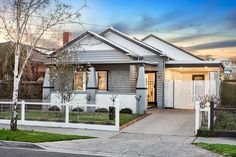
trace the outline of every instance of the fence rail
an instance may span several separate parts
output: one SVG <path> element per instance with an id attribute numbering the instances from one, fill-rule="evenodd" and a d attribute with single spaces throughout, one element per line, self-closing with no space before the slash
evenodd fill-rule
<path id="1" fill-rule="evenodd" d="M 110 105 L 111 109 L 114 108 L 113 111 L 104 111 L 104 107 L 107 108 L 107 105 L 83 104 L 73 104 L 69 103 L 61 104 L 48 103 L 38 102 L 27 102 L 23 101 L 17 102 L 18 106 L 18 124 L 22 125 L 39 126 L 61 127 L 72 128 L 78 128 L 99 130 L 119 131 L 119 118 L 120 114 L 119 111 L 119 100 L 117 99 L 114 105 Z M 9 101 L 10 102 L 0 101 L 0 124 L 9 124 L 11 115 L 10 112 L 10 106 L 14 103 Z M 111 116 L 113 113 L 113 119 Z"/>

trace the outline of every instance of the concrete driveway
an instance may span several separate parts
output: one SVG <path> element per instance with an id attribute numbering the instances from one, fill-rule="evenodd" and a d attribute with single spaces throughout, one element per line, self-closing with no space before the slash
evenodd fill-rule
<path id="1" fill-rule="evenodd" d="M 159 109 L 154 109 L 156 110 L 148 111 L 152 113 L 151 115 L 132 125 L 120 131 L 125 132 L 134 133 L 153 134 L 174 135 L 183 136 L 194 136 L 194 111 L 192 110 L 186 110 L 166 109 L 165 110 Z"/>

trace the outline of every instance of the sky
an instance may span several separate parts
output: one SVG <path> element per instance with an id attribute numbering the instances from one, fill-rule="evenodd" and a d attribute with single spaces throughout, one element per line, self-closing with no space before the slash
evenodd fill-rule
<path id="1" fill-rule="evenodd" d="M 216 58 L 223 57 L 231 58 L 236 60 L 236 0 L 87 0 L 87 7 L 81 10 L 81 25 L 77 24 L 72 24 L 65 27 L 63 31 L 71 31 L 75 37 L 84 31 L 89 30 L 96 32 L 100 32 L 110 26 L 114 27 L 116 29 L 133 37 L 140 39 L 150 34 L 153 34 L 180 47 L 182 47 L 195 54 L 202 56 L 211 55 Z M 82 6 L 84 0 L 60 0 L 70 5 L 76 10 Z M 58 39 L 62 39 L 60 35 Z"/>
<path id="2" fill-rule="evenodd" d="M 92 30 L 96 32 L 104 30 L 107 26 L 111 26 L 127 34 L 141 39 L 149 34 L 153 34 L 187 50 L 201 56 L 211 55 L 215 57 L 223 57 L 236 58 L 236 0 L 87 0 L 88 7 L 81 11 L 82 16 L 81 17 L 82 27 L 72 26 L 68 29 L 75 34 L 85 30 Z M 63 0 L 67 3 L 71 4 L 75 8 L 79 8 L 81 5 L 81 1 L 77 0 Z"/>

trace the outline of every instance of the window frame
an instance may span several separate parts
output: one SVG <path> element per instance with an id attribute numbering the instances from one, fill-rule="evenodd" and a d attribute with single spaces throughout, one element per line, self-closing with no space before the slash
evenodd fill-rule
<path id="1" fill-rule="evenodd" d="M 75 71 L 74 74 L 74 91 L 86 91 L 87 82 L 86 71 L 82 70 L 84 71 Z M 82 83 L 83 85 L 83 89 L 82 90 L 80 89 L 76 89 L 76 73 L 82 73 L 83 74 L 82 78 L 83 77 Z"/>
<path id="2" fill-rule="evenodd" d="M 86 91 L 87 89 L 87 71 L 83 70 L 84 71 L 75 71 L 74 74 L 74 91 Z M 98 91 L 109 91 L 108 88 L 109 90 L 108 84 L 109 80 L 108 82 L 108 70 L 97 70 L 96 73 L 96 77 L 97 81 Z M 106 89 L 104 90 L 99 89 L 99 85 L 98 74 L 100 72 L 106 72 Z M 78 89 L 76 89 L 76 73 L 82 73 L 83 75 L 83 81 L 82 79 L 83 84 L 83 88 L 82 90 Z"/>
<path id="3" fill-rule="evenodd" d="M 108 82 L 108 72 L 110 71 L 106 70 L 98 70 L 96 71 L 97 81 L 98 91 L 102 91 L 100 92 L 105 91 L 109 91 L 108 88 L 109 90 L 108 84 L 109 80 Z M 100 90 L 99 87 L 98 72 L 106 72 L 106 88 L 107 86 L 106 90 Z"/>

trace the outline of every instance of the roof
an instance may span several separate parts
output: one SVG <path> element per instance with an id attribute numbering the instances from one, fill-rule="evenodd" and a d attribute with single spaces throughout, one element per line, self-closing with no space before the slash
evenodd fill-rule
<path id="1" fill-rule="evenodd" d="M 89 64 L 97 65 L 102 64 L 145 64 L 153 66 L 158 66 L 158 62 L 152 62 L 140 60 L 132 60 L 130 61 L 115 61 L 117 62 L 111 61 L 113 62 L 109 61 L 101 61 L 103 62 L 99 61 L 100 62 L 96 61 L 90 61 Z M 83 64 L 88 64 L 82 61 L 77 61 L 73 62 L 73 61 L 71 62 L 63 62 L 69 64 L 73 64 L 77 63 L 78 65 L 78 63 Z M 53 63 L 49 63 L 47 64 L 51 64 Z"/>
<path id="2" fill-rule="evenodd" d="M 129 55 L 130 57 L 137 58 L 137 57 L 141 58 L 142 57 L 136 54 L 136 53 L 122 47 L 118 45 L 113 42 L 112 42 L 101 36 L 95 33 L 90 31 L 86 31 L 86 32 L 80 35 L 58 49 L 54 51 L 51 55 L 52 56 L 56 54 L 56 53 L 61 51 L 71 45 L 77 41 L 81 39 L 87 35 L 89 35 L 97 39 L 114 48 L 124 53 Z"/>
<path id="3" fill-rule="evenodd" d="M 151 34 L 147 36 L 142 39 L 142 41 L 143 41 L 151 37 L 152 37 L 165 43 L 183 52 L 193 57 L 203 61 L 204 59 L 193 54 L 187 51 L 186 50 L 175 45 L 166 41 L 167 40 L 164 40 L 152 34 Z"/>
<path id="4" fill-rule="evenodd" d="M 45 63 L 49 62 L 49 60 L 47 56 L 49 54 L 45 53 L 50 51 L 49 50 L 45 48 L 34 48 L 30 56 L 30 62 Z M 13 46 L 15 43 L 11 41 L 8 42 L 0 43 L 0 45 L 6 45 Z M 30 45 L 24 44 L 22 44 L 22 48 L 25 50 L 28 48 L 26 47 L 30 47 Z"/>
<path id="5" fill-rule="evenodd" d="M 156 48 L 154 48 L 140 41 L 136 40 L 121 32 L 111 27 L 108 27 L 107 29 L 100 33 L 99 34 L 99 35 L 103 35 L 107 33 L 107 32 L 111 32 L 128 40 L 131 42 L 135 43 L 137 45 L 141 46 L 141 47 L 150 51 L 161 56 L 166 56 L 166 54 L 165 54 L 160 50 Z"/>
<path id="6" fill-rule="evenodd" d="M 223 66 L 221 62 L 217 61 L 188 61 L 190 62 L 182 61 L 169 61 L 167 62 L 166 63 L 166 67 L 222 67 L 223 69 Z"/>

